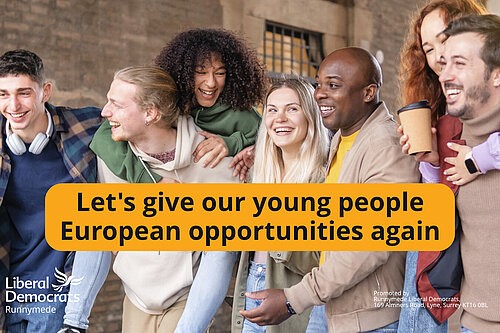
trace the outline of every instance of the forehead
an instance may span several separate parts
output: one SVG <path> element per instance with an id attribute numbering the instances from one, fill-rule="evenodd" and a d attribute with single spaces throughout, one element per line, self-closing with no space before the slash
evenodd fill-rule
<path id="1" fill-rule="evenodd" d="M 131 83 L 125 82 L 119 79 L 114 79 L 112 83 L 108 92 L 108 98 L 112 99 L 121 100 L 129 99 L 133 100 L 135 96 L 136 92 L 136 85 Z"/>
<path id="2" fill-rule="evenodd" d="M 327 57 L 322 63 L 318 71 L 318 76 L 320 80 L 326 80 L 332 78 L 339 79 L 347 83 L 357 83 L 362 80 L 364 75 L 361 70 L 359 65 L 354 60 L 343 57 Z"/>
<path id="3" fill-rule="evenodd" d="M 27 88 L 36 89 L 40 88 L 39 84 L 31 79 L 28 75 L 22 74 L 16 75 L 10 74 L 0 78 L 0 89 L 18 89 Z"/>
<path id="4" fill-rule="evenodd" d="M 299 98 L 297 94 L 293 89 L 287 87 L 283 87 L 275 90 L 271 93 L 269 95 L 267 101 L 268 104 L 286 104 L 295 103 L 300 104 L 299 102 Z"/>
<path id="5" fill-rule="evenodd" d="M 436 9 L 424 17 L 422 21 L 421 30 L 422 39 L 427 39 L 435 37 L 445 29 L 446 25 L 444 19 L 444 14 L 440 9 Z M 421 41 L 425 43 L 425 40 Z"/>
<path id="6" fill-rule="evenodd" d="M 472 33 L 468 32 L 449 37 L 445 43 L 444 56 L 449 59 L 449 58 L 458 57 L 465 58 L 471 61 L 478 58 L 480 59 L 480 53 L 484 44 L 483 37 L 476 33 Z"/>

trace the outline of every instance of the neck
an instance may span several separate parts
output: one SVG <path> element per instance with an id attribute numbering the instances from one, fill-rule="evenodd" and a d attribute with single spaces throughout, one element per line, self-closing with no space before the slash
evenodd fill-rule
<path id="1" fill-rule="evenodd" d="M 495 106 L 473 118 L 472 119 L 462 120 L 464 130 L 464 135 L 468 136 L 471 140 L 479 140 L 479 142 L 485 141 L 491 133 L 496 132 L 500 130 L 500 104 L 496 104 Z"/>
<path id="2" fill-rule="evenodd" d="M 282 174 L 282 181 L 292 167 L 292 166 L 299 156 L 298 155 L 298 149 L 294 149 L 290 150 L 282 150 L 283 163 Z"/>
<path id="3" fill-rule="evenodd" d="M 151 124 L 150 128 L 147 128 L 145 135 L 141 138 L 133 142 L 139 149 L 146 153 L 151 154 L 158 154 L 166 152 L 174 149 L 176 145 L 176 129 L 170 127 L 168 128 L 160 127 L 154 124 Z"/>

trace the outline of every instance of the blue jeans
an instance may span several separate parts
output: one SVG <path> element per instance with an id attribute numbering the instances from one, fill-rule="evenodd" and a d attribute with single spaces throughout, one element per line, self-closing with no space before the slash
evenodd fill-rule
<path id="1" fill-rule="evenodd" d="M 96 297 L 98 293 L 105 281 L 109 271 L 111 260 L 111 251 L 77 251 L 75 257 L 72 274 L 76 278 L 84 277 L 80 284 L 71 284 L 69 293 L 73 296 L 78 296 L 79 302 L 68 302 L 65 312 L 64 319 L 64 324 L 84 329 L 88 328 L 88 319 Z M 69 297 L 70 300 L 75 297 Z"/>
<path id="2" fill-rule="evenodd" d="M 363 333 L 394 333 L 398 332 L 398 321 L 397 321 L 395 322 L 394 322 L 385 326 L 374 330 L 366 331 Z M 419 333 L 424 333 L 424 331 L 423 331 Z"/>
<path id="3" fill-rule="evenodd" d="M 470 330 L 467 328 L 463 326 L 461 326 L 461 333 L 477 333 L 474 331 Z"/>
<path id="4" fill-rule="evenodd" d="M 12 333 L 28 333 L 57 332 L 62 327 L 64 310 L 67 302 L 43 302 L 21 303 L 15 301 L 6 304 L 6 316 L 7 332 Z M 18 311 L 22 309 L 22 313 L 12 313 Z M 32 313 L 27 313 L 29 309 Z M 44 313 L 40 313 L 43 309 Z"/>
<path id="5" fill-rule="evenodd" d="M 247 281 L 247 292 L 251 292 L 260 291 L 265 289 L 265 281 L 266 265 L 252 262 L 250 264 L 248 276 Z M 259 326 L 258 324 L 250 322 L 245 317 L 243 324 L 242 333 L 266 333 L 266 326 Z M 246 297 L 245 300 L 245 310 L 249 310 L 260 306 L 263 300 L 257 299 L 253 299 Z"/>
<path id="6" fill-rule="evenodd" d="M 186 305 L 176 328 L 175 333 L 203 333 L 223 301 L 228 289 L 234 264 L 238 256 L 238 252 L 230 251 L 209 251 L 203 254 L 200 265 L 190 289 Z"/>
<path id="7" fill-rule="evenodd" d="M 416 276 L 418 252 L 414 251 L 408 251 L 406 258 L 406 263 L 404 289 L 404 294 L 399 321 L 399 333 L 448 333 L 448 323 L 446 322 L 440 325 L 437 324 L 428 312 L 423 306 L 416 289 Z"/>
<path id="8" fill-rule="evenodd" d="M 305 333 L 327 333 L 328 329 L 325 310 L 325 305 L 320 305 L 322 306 L 314 306 L 309 318 L 309 322 Z"/>

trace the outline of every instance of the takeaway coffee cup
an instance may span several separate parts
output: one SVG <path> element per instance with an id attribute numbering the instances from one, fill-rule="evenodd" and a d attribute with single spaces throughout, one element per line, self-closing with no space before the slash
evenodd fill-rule
<path id="1" fill-rule="evenodd" d="M 403 128 L 404 134 L 408 135 L 408 141 L 410 145 L 409 152 L 412 155 L 421 152 L 430 152 L 432 148 L 431 119 L 431 109 L 427 100 L 424 100 L 405 106 L 398 111 L 398 115 Z"/>

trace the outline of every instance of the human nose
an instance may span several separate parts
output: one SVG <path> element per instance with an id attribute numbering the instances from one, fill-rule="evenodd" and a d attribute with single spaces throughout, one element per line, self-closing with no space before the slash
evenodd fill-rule
<path id="1" fill-rule="evenodd" d="M 208 73 L 207 75 L 206 82 L 205 82 L 208 88 L 212 88 L 215 87 L 216 78 L 215 77 L 215 73 Z"/>
<path id="2" fill-rule="evenodd" d="M 277 112 L 277 115 L 276 120 L 280 122 L 285 122 L 287 119 L 287 115 L 285 111 L 283 110 L 281 110 Z"/>
<path id="3" fill-rule="evenodd" d="M 9 102 L 9 111 L 17 111 L 19 109 L 20 105 L 20 103 L 17 97 L 15 96 L 11 96 Z"/>
<path id="4" fill-rule="evenodd" d="M 452 77 L 451 66 L 447 65 L 448 64 L 445 64 L 441 65 L 441 71 L 439 77 L 439 81 L 442 83 L 446 82 L 452 79 Z"/>
<path id="5" fill-rule="evenodd" d="M 316 101 L 318 101 L 322 99 L 327 98 L 326 94 L 323 88 L 319 85 L 317 85 L 315 90 L 314 93 L 314 97 Z"/>
<path id="6" fill-rule="evenodd" d="M 103 108 L 101 112 L 101 116 L 105 118 L 107 118 L 111 117 L 111 111 L 109 107 L 109 101 Z"/>

